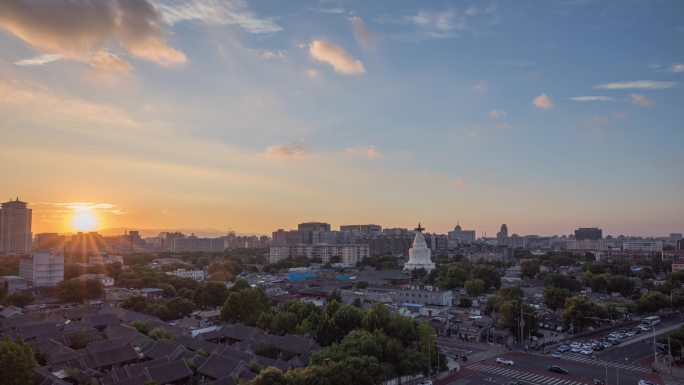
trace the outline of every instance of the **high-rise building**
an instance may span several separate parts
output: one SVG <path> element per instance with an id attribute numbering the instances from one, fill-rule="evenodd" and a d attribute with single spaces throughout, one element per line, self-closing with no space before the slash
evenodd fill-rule
<path id="1" fill-rule="evenodd" d="M 591 228 L 579 228 L 574 232 L 576 240 L 598 240 L 602 239 L 602 230 L 596 227 Z"/>
<path id="2" fill-rule="evenodd" d="M 506 224 L 502 224 L 499 232 L 497 232 L 497 243 L 500 245 L 505 245 L 507 244 L 508 232 L 507 226 Z"/>
<path id="3" fill-rule="evenodd" d="M 364 233 L 381 232 L 383 228 L 379 225 L 371 224 L 367 224 L 365 225 L 344 225 L 340 226 L 340 231 L 345 232 L 357 232 Z"/>
<path id="4" fill-rule="evenodd" d="M 64 253 L 60 251 L 48 250 L 50 251 L 35 251 L 29 256 L 23 256 L 20 261 L 19 272 L 21 277 L 24 277 L 28 283 L 35 287 L 50 287 L 55 286 L 64 280 Z"/>
<path id="5" fill-rule="evenodd" d="M 31 227 L 32 221 L 32 210 L 27 207 L 27 203 L 17 200 L 2 203 L 0 211 L 0 254 L 24 254 L 29 253 L 31 249 L 32 239 Z"/>
<path id="6" fill-rule="evenodd" d="M 67 242 L 67 236 L 56 233 L 37 233 L 34 237 L 32 246 L 34 250 L 63 250 Z"/>

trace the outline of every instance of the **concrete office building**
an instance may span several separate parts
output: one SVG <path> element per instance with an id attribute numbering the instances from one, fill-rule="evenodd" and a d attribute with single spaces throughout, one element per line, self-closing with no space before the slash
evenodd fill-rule
<path id="1" fill-rule="evenodd" d="M 269 263 L 276 263 L 280 260 L 288 258 L 305 257 L 310 259 L 315 258 L 319 258 L 325 263 L 331 262 L 334 257 L 339 257 L 341 263 L 348 265 L 354 265 L 364 258 L 369 257 L 369 249 L 368 245 L 313 245 L 299 244 L 301 245 L 281 246 L 273 246 L 270 248 Z"/>
<path id="2" fill-rule="evenodd" d="M 595 228 L 579 228 L 574 232 L 576 240 L 580 241 L 585 240 L 598 240 L 602 239 L 602 230 L 598 228 L 594 227 Z"/>
<path id="3" fill-rule="evenodd" d="M 55 286 L 64 280 L 64 252 L 50 250 L 48 251 L 35 251 L 29 256 L 22 257 L 20 261 L 20 276 L 26 279 L 29 284 L 35 287 L 50 287 Z"/>
<path id="4" fill-rule="evenodd" d="M 399 305 L 406 304 L 435 305 L 442 306 L 451 306 L 453 301 L 453 295 L 451 290 L 442 291 L 437 289 L 436 287 L 428 286 L 410 286 L 396 291 L 396 301 Z"/>
<path id="5" fill-rule="evenodd" d="M 26 254 L 30 252 L 32 243 L 32 235 L 31 231 L 32 221 L 32 210 L 27 207 L 27 203 L 17 200 L 2 203 L 0 211 L 0 254 Z"/>

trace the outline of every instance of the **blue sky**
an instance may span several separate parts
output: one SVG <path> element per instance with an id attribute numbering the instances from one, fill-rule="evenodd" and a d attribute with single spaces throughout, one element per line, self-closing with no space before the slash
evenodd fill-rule
<path id="1" fill-rule="evenodd" d="M 130 226 L 148 228 L 206 227 L 264 233 L 305 220 L 327 220 L 335 225 L 366 222 L 407 227 L 421 219 L 431 231 L 446 232 L 459 221 L 463 226 L 493 235 L 503 221 L 517 233 L 564 234 L 579 226 L 599 226 L 611 234 L 664 234 L 684 231 L 683 170 L 684 3 L 676 1 L 598 1 L 436 2 L 400 1 L 347 2 L 158 0 L 147 2 L 21 1 L 0 5 L 0 105 L 1 161 L 14 166 L 2 170 L 5 196 L 18 195 L 35 204 L 37 229 L 64 231 L 64 202 L 98 204 L 102 227 Z"/>

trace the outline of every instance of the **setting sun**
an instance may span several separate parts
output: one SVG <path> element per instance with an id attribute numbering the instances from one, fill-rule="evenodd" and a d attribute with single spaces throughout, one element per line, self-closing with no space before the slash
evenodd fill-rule
<path id="1" fill-rule="evenodd" d="M 71 223 L 72 228 L 78 231 L 91 231 L 96 229 L 98 222 L 96 217 L 93 213 L 89 211 L 79 212 L 72 218 Z"/>

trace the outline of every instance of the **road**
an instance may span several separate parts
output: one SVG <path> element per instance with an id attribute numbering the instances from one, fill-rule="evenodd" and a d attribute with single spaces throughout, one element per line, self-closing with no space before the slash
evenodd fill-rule
<path id="1" fill-rule="evenodd" d="M 607 380 L 607 384 L 636 384 L 641 378 L 659 384 L 663 384 L 659 376 L 639 367 L 619 367 L 609 363 L 603 364 L 598 362 L 592 363 L 567 359 L 555 359 L 549 356 L 519 352 L 512 352 L 502 356 L 514 361 L 514 366 L 506 366 L 498 364 L 492 359 L 466 364 L 459 373 L 446 381 L 437 382 L 438 385 L 459 385 L 489 383 L 493 385 L 498 384 L 505 384 L 511 381 L 519 381 L 526 385 L 593 385 L 593 379 Z M 548 365 L 559 365 L 570 372 L 566 375 L 548 372 Z"/>

